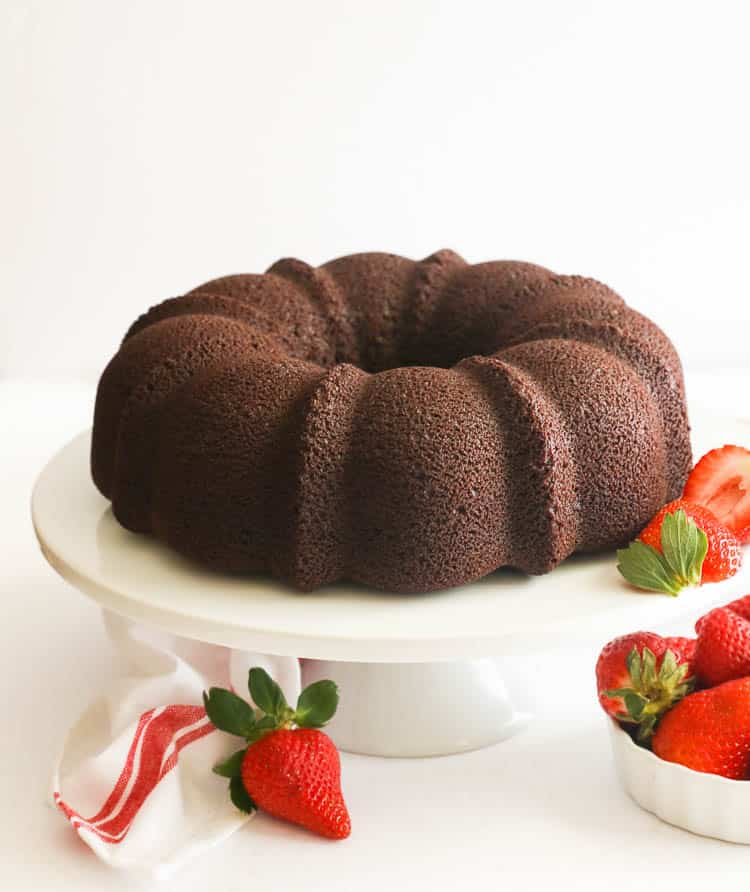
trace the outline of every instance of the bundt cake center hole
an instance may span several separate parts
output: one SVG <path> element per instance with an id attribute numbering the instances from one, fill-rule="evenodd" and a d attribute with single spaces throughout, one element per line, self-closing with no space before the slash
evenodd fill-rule
<path id="1" fill-rule="evenodd" d="M 344 363 L 352 365 L 369 374 L 406 368 L 433 368 L 450 369 L 464 359 L 474 356 L 492 354 L 497 349 L 486 344 L 477 345 L 480 349 L 473 349 L 472 345 L 445 344 L 440 347 L 427 344 L 413 346 L 396 357 L 383 356 L 383 345 L 375 339 L 360 346 L 360 355 L 354 358 L 337 351 L 335 358 L 335 364 Z"/>

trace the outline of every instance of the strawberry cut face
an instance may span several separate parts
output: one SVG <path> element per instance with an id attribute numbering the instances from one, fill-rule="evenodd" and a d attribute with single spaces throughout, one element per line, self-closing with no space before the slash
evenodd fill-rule
<path id="1" fill-rule="evenodd" d="M 689 476 L 684 489 L 684 498 L 705 507 L 713 513 L 719 521 L 730 529 L 744 542 L 750 541 L 750 450 L 732 444 L 711 451 L 701 458 Z"/>
<path id="2" fill-rule="evenodd" d="M 740 475 L 735 475 L 723 481 L 708 501 L 706 507 L 710 510 L 723 522 L 733 530 L 740 528 L 743 518 L 750 510 L 750 491 L 747 487 L 747 481 Z"/>

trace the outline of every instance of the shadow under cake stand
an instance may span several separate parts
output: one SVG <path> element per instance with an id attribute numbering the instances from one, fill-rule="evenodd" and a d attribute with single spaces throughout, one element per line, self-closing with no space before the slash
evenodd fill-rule
<path id="1" fill-rule="evenodd" d="M 602 643 L 632 629 L 673 621 L 679 614 L 725 602 L 749 590 L 750 570 L 718 585 L 690 591 L 678 598 L 636 591 L 625 585 L 616 571 L 614 555 L 575 557 L 543 577 L 528 577 L 508 569 L 463 587 L 424 595 L 392 595 L 342 583 L 304 595 L 266 578 L 235 578 L 212 573 L 184 559 L 151 538 L 126 532 L 115 520 L 109 504 L 94 487 L 89 474 L 90 432 L 75 438 L 54 457 L 39 476 L 32 495 L 32 520 L 45 558 L 60 575 L 106 609 L 189 638 L 245 650 L 302 658 L 303 683 L 330 676 L 340 685 L 342 705 L 327 729 L 340 748 L 351 752 L 390 756 L 442 755 L 486 746 L 512 736 L 527 723 L 530 682 L 527 655 L 565 645 Z M 750 442 L 750 423 L 701 414 L 695 418 L 694 445 L 697 456 L 722 442 Z"/>

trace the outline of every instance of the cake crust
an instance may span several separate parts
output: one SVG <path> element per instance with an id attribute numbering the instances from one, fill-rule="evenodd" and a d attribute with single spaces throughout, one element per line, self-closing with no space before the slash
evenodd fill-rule
<path id="1" fill-rule="evenodd" d="M 615 548 L 634 536 L 663 504 L 679 495 L 692 462 L 681 364 L 672 343 L 654 323 L 630 308 L 607 285 L 579 276 L 561 276 L 529 263 L 502 261 L 469 265 L 453 251 L 440 251 L 419 262 L 383 253 L 350 254 L 316 268 L 296 259 L 280 260 L 263 275 L 228 275 L 151 308 L 134 323 L 100 379 L 95 411 L 91 461 L 93 478 L 125 528 L 157 537 L 184 555 L 223 572 L 270 575 L 306 592 L 343 578 L 394 593 L 428 592 L 467 583 L 506 565 L 531 574 L 546 573 L 572 553 Z"/>

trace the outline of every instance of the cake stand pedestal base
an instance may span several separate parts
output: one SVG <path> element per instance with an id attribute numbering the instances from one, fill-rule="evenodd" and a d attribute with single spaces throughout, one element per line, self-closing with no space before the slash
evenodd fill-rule
<path id="1" fill-rule="evenodd" d="M 361 754 L 394 757 L 419 757 L 445 755 L 482 748 L 512 737 L 528 724 L 532 715 L 516 711 L 505 678 L 506 660 L 502 658 L 484 658 L 475 660 L 422 663 L 360 663 L 314 660 L 302 660 L 302 685 L 326 678 L 333 678 L 340 687 L 341 699 L 337 714 L 327 727 L 327 732 L 341 750 Z"/>

